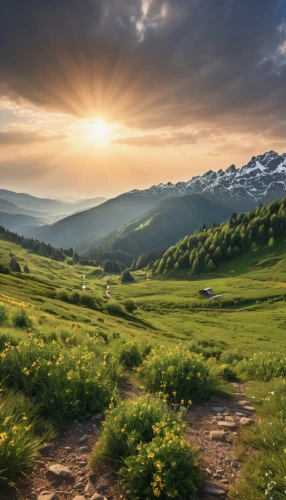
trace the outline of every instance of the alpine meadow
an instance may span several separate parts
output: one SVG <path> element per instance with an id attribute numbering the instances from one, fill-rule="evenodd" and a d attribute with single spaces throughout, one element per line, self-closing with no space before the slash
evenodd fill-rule
<path id="1" fill-rule="evenodd" d="M 286 85 L 286 2 L 282 0 L 116 0 L 36 0 L 12 0 L 0 3 L 0 500 L 286 500 L 286 148 L 285 139 Z"/>

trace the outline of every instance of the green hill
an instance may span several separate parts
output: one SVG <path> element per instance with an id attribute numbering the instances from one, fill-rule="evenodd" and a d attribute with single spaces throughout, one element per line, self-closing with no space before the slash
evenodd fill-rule
<path id="1" fill-rule="evenodd" d="M 104 254 L 112 252 L 114 260 L 120 260 L 122 252 L 129 255 L 131 260 L 136 259 L 143 254 L 148 254 L 165 249 L 177 242 L 182 237 L 193 232 L 203 224 L 210 225 L 215 221 L 221 221 L 228 217 L 232 210 L 227 202 L 220 201 L 214 196 L 209 193 L 207 194 L 193 194 L 181 197 L 176 197 L 168 198 L 158 203 L 150 210 L 139 217 L 134 219 L 129 223 L 122 226 L 118 230 L 98 238 L 92 243 L 87 252 L 88 256 L 93 259 L 104 258 Z"/>
<path id="2" fill-rule="evenodd" d="M 219 269 L 221 264 L 236 257 L 243 254 L 250 249 L 255 253 L 258 245 L 273 248 L 279 242 L 285 238 L 286 224 L 286 197 L 281 200 L 274 201 L 266 206 L 259 206 L 253 211 L 237 215 L 234 211 L 228 221 L 219 225 L 214 224 L 210 229 L 204 229 L 197 231 L 191 236 L 187 236 L 166 251 L 160 261 L 156 263 L 156 269 L 159 274 L 173 271 L 175 273 L 182 269 L 190 270 L 192 274 L 199 273 L 203 271 L 212 272 L 217 268 Z"/>

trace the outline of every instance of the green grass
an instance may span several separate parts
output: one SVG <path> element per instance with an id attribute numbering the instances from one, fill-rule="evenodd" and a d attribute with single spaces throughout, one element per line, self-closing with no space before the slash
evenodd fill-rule
<path id="1" fill-rule="evenodd" d="M 167 377 L 169 365 L 184 366 L 182 359 L 175 359 L 176 348 L 181 352 L 192 349 L 200 367 L 194 371 L 197 382 L 208 368 L 215 377 L 229 379 L 238 375 L 248 379 L 264 381 L 253 383 L 253 388 L 260 387 L 262 394 L 269 386 L 267 380 L 274 376 L 285 375 L 286 335 L 286 252 L 281 245 L 271 249 L 259 247 L 256 252 L 249 252 L 236 259 L 220 265 L 215 274 L 193 276 L 183 273 L 158 279 L 143 270 L 134 272 L 135 282 L 131 284 L 121 284 L 120 275 L 103 275 L 101 270 L 79 265 L 71 266 L 35 255 L 12 243 L 0 239 L 0 262 L 6 263 L 10 261 L 9 253 L 13 252 L 21 266 L 28 263 L 30 274 L 1 274 L 0 306 L 2 311 L 0 329 L 0 381 L 12 405 L 15 398 L 10 391 L 16 390 L 27 396 L 36 396 L 36 413 L 33 418 L 45 429 L 50 419 L 57 415 L 57 425 L 62 425 L 72 418 L 82 418 L 119 401 L 118 394 L 124 371 L 131 370 L 142 362 L 146 367 L 145 384 L 156 393 L 166 381 L 175 405 L 183 399 L 197 399 L 190 393 L 179 394 L 186 374 Z M 244 478 L 236 493 L 239 500 L 243 500 L 249 487 L 254 499 L 270 498 L 274 480 L 281 485 L 280 479 L 286 475 L 283 463 L 284 456 L 282 424 L 286 428 L 285 417 L 274 421 L 274 413 L 281 409 L 276 402 L 271 410 L 269 404 L 259 403 L 258 409 L 265 424 L 242 443 L 243 449 L 250 444 L 258 455 L 246 463 Z M 153 499 L 155 484 L 151 485 L 150 478 L 154 471 L 154 464 L 148 455 L 153 454 L 159 459 L 158 442 L 151 444 L 153 438 L 142 447 L 142 474 L 130 463 L 121 472 L 122 487 L 127 491 L 132 487 L 131 497 L 135 499 L 135 485 L 144 478 L 147 496 Z M 11 482 L 19 470 L 26 470 L 31 464 L 42 438 L 34 425 L 33 434 L 29 434 L 18 465 L 9 465 L 10 475 L 6 472 L 1 475 Z M 199 298 L 198 290 L 209 286 L 223 298 L 212 305 L 208 300 Z M 274 423 L 269 434 L 276 447 L 275 472 L 271 466 L 274 450 L 263 445 L 270 417 Z M 193 463 L 186 448 L 182 455 L 175 441 L 166 454 L 166 464 L 171 454 L 178 454 L 178 463 L 188 456 L 188 463 Z M 80 293 L 84 274 L 88 301 L 72 301 L 68 298 Z M 168 482 L 172 475 L 164 480 L 170 489 L 160 488 L 160 494 L 169 493 L 177 498 L 185 498 L 183 488 L 177 497 Z M 15 327 L 14 319 L 22 309 L 25 313 L 23 327 Z M 11 410 L 11 425 L 18 425 L 18 412 Z M 198 388 L 198 397 L 207 389 L 205 384 Z M 108 283 L 112 300 L 107 299 L 105 292 Z M 5 461 L 9 456 L 6 448 L 2 470 L 6 471 Z M 168 356 L 161 358 L 160 345 Z M 153 349 L 146 360 L 149 350 L 148 345 L 152 345 Z M 260 483 L 269 497 L 263 495 Z M 276 499 L 281 500 L 279 487 Z M 139 372 L 135 379 L 142 381 Z M 133 307 L 127 312 L 126 304 Z M 104 444 L 99 455 L 104 451 Z"/>

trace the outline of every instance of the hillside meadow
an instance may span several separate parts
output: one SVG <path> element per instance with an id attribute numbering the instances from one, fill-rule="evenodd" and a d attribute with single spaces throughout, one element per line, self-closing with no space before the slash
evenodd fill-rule
<path id="1" fill-rule="evenodd" d="M 117 471 L 123 498 L 140 499 L 145 490 L 144 498 L 199 499 L 204 479 L 198 453 L 185 439 L 185 409 L 194 402 L 219 395 L 229 398 L 233 390 L 229 381 L 245 381 L 250 397 L 256 394 L 258 412 L 264 423 L 242 433 L 237 453 L 244 468 L 243 480 L 231 490 L 229 498 L 245 499 L 245 492 L 251 487 L 255 498 L 284 498 L 285 467 L 280 464 L 285 445 L 285 410 L 284 399 L 274 397 L 269 408 L 268 393 L 284 394 L 286 340 L 285 303 L 286 255 L 282 243 L 272 248 L 262 246 L 218 266 L 215 273 L 193 276 L 186 271 L 159 277 L 146 270 L 133 272 L 135 283 L 123 284 L 119 275 L 104 275 L 101 268 L 57 262 L 32 253 L 5 239 L 0 239 L 0 262 L 6 265 L 13 256 L 22 268 L 27 264 L 31 273 L 0 274 L 0 374 L 1 392 L 0 411 L 2 418 L 0 433 L 0 480 L 2 484 L 16 485 L 21 472 L 28 472 L 43 443 L 54 439 L 60 429 L 66 429 L 73 418 L 83 421 L 96 412 L 106 412 L 106 425 L 91 455 L 91 468 L 108 465 Z M 123 386 L 127 380 L 135 387 L 140 386 L 142 395 L 132 403 L 124 400 Z M 278 453 L 274 457 L 271 446 L 265 445 L 264 436 L 276 411 L 275 431 L 271 438 Z M 199 289 L 210 287 L 222 298 L 213 302 L 199 298 Z M 245 449 L 257 452 L 259 468 L 254 460 L 245 460 Z M 120 429 L 119 438 L 114 435 L 112 422 L 118 418 Z M 265 482 L 271 469 L 271 482 Z M 105 294 L 108 285 L 111 299 Z M 138 468 L 138 459 L 143 467 Z"/>

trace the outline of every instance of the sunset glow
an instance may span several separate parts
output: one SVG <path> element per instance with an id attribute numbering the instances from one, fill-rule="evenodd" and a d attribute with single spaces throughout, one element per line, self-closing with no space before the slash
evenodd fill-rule
<path id="1" fill-rule="evenodd" d="M 110 129 L 108 123 L 101 119 L 97 119 L 93 122 L 89 123 L 87 127 L 88 131 L 87 136 L 88 140 L 98 145 L 105 145 L 109 142 L 110 138 Z"/>

